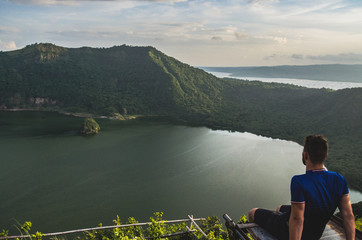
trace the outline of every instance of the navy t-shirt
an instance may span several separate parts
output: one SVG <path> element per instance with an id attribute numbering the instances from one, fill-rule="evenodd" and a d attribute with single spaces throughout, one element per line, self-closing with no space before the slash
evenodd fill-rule
<path id="1" fill-rule="evenodd" d="M 306 174 L 294 176 L 291 181 L 291 203 L 305 203 L 304 221 L 302 239 L 319 239 L 323 233 L 325 226 L 335 211 L 338 206 L 342 196 L 349 193 L 349 190 L 346 181 L 342 175 L 322 169 L 323 170 L 314 170 L 306 171 Z"/>

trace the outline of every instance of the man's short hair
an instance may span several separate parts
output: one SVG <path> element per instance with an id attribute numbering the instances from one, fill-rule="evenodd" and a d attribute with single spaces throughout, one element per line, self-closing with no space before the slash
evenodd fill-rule
<path id="1" fill-rule="evenodd" d="M 327 158 L 328 148 L 328 139 L 321 135 L 312 135 L 306 137 L 304 143 L 304 151 L 308 153 L 311 161 L 313 164 L 317 164 L 324 163 L 325 159 Z"/>

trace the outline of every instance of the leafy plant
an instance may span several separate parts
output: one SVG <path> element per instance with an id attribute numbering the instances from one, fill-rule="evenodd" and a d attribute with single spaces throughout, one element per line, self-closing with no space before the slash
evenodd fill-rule
<path id="1" fill-rule="evenodd" d="M 3 229 L 1 233 L 0 231 L 0 237 L 7 237 L 9 233 L 9 232 L 10 231 L 6 230 Z"/>
<path id="2" fill-rule="evenodd" d="M 210 216 L 212 217 L 208 217 L 205 221 L 202 221 L 200 225 L 201 228 L 210 239 L 216 239 L 214 240 L 223 239 L 227 239 L 227 231 L 223 229 L 223 225 L 220 221 L 220 219 L 215 216 Z"/>
<path id="3" fill-rule="evenodd" d="M 357 230 L 362 231 L 362 218 L 358 218 L 358 220 L 357 218 L 355 222 L 356 224 L 356 229 L 359 229 Z"/>
<path id="4" fill-rule="evenodd" d="M 148 236 L 157 239 L 161 239 L 161 236 L 165 235 L 167 232 L 167 228 L 165 224 L 164 220 L 162 220 L 163 212 L 155 212 L 154 215 L 154 217 L 150 217 L 151 223 L 148 227 L 146 231 L 148 234 Z"/>

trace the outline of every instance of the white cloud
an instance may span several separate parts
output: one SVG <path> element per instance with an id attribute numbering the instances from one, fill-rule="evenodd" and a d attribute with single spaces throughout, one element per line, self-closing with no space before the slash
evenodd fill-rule
<path id="1" fill-rule="evenodd" d="M 275 36 L 270 36 L 266 37 L 266 38 L 274 41 L 278 43 L 279 44 L 286 44 L 287 42 L 287 38 L 283 37 Z"/>
<path id="2" fill-rule="evenodd" d="M 17 48 L 17 47 L 14 41 L 6 42 L 2 42 L 0 39 L 0 50 L 4 50 L 7 51 L 12 50 L 16 50 Z"/>
<path id="3" fill-rule="evenodd" d="M 249 0 L 248 3 L 253 5 L 255 6 L 266 5 L 272 3 L 279 3 L 279 0 Z"/>
<path id="4" fill-rule="evenodd" d="M 214 36 L 210 39 L 213 40 L 218 41 L 222 41 L 223 40 L 222 37 L 218 36 Z"/>
<path id="5" fill-rule="evenodd" d="M 8 1 L 16 4 L 31 5 L 78 5 L 79 1 L 80 0 L 76 1 L 60 0 L 8 0 Z"/>
<path id="6" fill-rule="evenodd" d="M 6 0 L 8 1 L 16 4 L 33 5 L 59 5 L 74 6 L 78 5 L 83 2 L 98 2 L 102 3 L 107 2 L 133 2 L 130 0 Z M 132 1 L 143 2 L 161 2 L 170 3 L 185 2 L 189 0 L 134 0 Z"/>
<path id="7" fill-rule="evenodd" d="M 251 37 L 251 36 L 242 32 L 235 32 L 235 37 L 239 40 L 247 39 Z"/>

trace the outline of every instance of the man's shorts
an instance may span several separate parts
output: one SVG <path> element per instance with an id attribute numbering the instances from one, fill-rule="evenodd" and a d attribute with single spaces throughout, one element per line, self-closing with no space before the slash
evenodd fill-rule
<path id="1" fill-rule="evenodd" d="M 291 206 L 289 205 L 284 205 L 280 208 L 280 212 L 273 211 L 265 209 L 257 209 L 254 216 L 254 222 L 256 223 L 263 228 L 276 237 L 281 240 L 288 240 L 289 238 L 289 219 L 291 210 Z"/>

